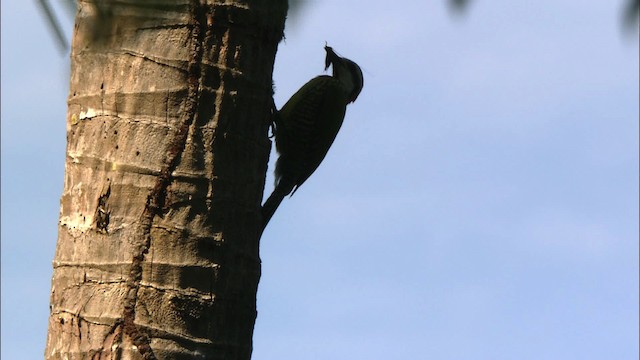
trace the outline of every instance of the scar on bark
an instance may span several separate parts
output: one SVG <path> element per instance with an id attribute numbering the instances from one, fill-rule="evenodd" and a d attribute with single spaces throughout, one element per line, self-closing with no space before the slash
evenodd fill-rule
<path id="1" fill-rule="evenodd" d="M 103 233 L 108 233 L 108 227 L 110 220 L 110 211 L 108 205 L 108 201 L 110 194 L 111 190 L 110 183 L 108 183 L 106 191 L 102 192 L 102 193 L 98 199 L 98 202 L 95 214 L 95 218 L 96 230 Z"/>

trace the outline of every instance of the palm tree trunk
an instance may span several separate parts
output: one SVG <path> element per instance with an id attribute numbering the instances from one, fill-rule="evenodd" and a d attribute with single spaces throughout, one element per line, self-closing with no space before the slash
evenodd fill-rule
<path id="1" fill-rule="evenodd" d="M 287 0 L 241 0 L 218 2 L 187 0 L 121 0 L 117 2 L 80 2 L 72 46 L 72 68 L 67 120 L 67 155 L 51 296 L 49 327 L 45 359 L 250 359 L 252 347 L 252 335 L 256 314 L 256 292 L 260 275 L 259 240 L 261 229 L 260 207 L 270 146 L 267 133 L 272 103 L 272 73 L 277 44 L 282 36 L 287 7 Z"/>

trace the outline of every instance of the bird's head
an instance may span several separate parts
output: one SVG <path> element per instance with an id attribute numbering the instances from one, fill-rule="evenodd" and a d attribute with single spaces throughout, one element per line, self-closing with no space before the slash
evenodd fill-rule
<path id="1" fill-rule="evenodd" d="M 331 47 L 325 45 L 326 56 L 325 63 L 325 70 L 329 68 L 330 65 L 333 65 L 333 76 L 343 83 L 348 94 L 348 103 L 354 102 L 360 93 L 363 87 L 363 75 L 359 66 L 354 62 L 346 58 L 338 56 Z"/>

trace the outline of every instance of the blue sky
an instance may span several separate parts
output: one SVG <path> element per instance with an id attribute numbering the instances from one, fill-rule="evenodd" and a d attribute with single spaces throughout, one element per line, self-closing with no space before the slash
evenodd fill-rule
<path id="1" fill-rule="evenodd" d="M 465 17 L 452 16 L 443 1 L 390 2 L 376 1 L 312 1 L 288 24 L 286 41 L 280 44 L 274 76 L 277 103 L 280 107 L 296 89 L 323 70 L 325 41 L 364 68 L 365 88 L 357 101 L 348 108 L 345 124 L 324 163 L 293 197 L 284 201 L 264 235 L 261 246 L 263 273 L 259 290 L 254 359 L 583 359 L 638 359 L 638 349 L 638 145 L 638 34 L 623 34 L 619 21 L 622 2 L 598 1 L 474 2 Z M 68 56 L 60 56 L 34 2 L 2 1 L 2 346 L 2 359 L 41 359 L 47 327 L 49 289 L 64 171 L 66 97 L 68 85 Z"/>

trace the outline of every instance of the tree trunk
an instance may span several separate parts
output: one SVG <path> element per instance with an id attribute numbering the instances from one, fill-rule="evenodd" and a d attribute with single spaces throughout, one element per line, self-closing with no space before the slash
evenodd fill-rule
<path id="1" fill-rule="evenodd" d="M 70 93 L 68 102 L 66 175 L 61 203 L 58 241 L 53 267 L 49 327 L 45 359 L 250 359 L 252 348 L 252 336 L 256 313 L 256 292 L 260 275 L 259 240 L 261 229 L 260 209 L 270 145 L 267 135 L 272 104 L 272 72 L 277 45 L 282 36 L 287 6 L 287 0 L 229 0 L 221 2 L 186 0 L 80 2 L 73 39 Z"/>

